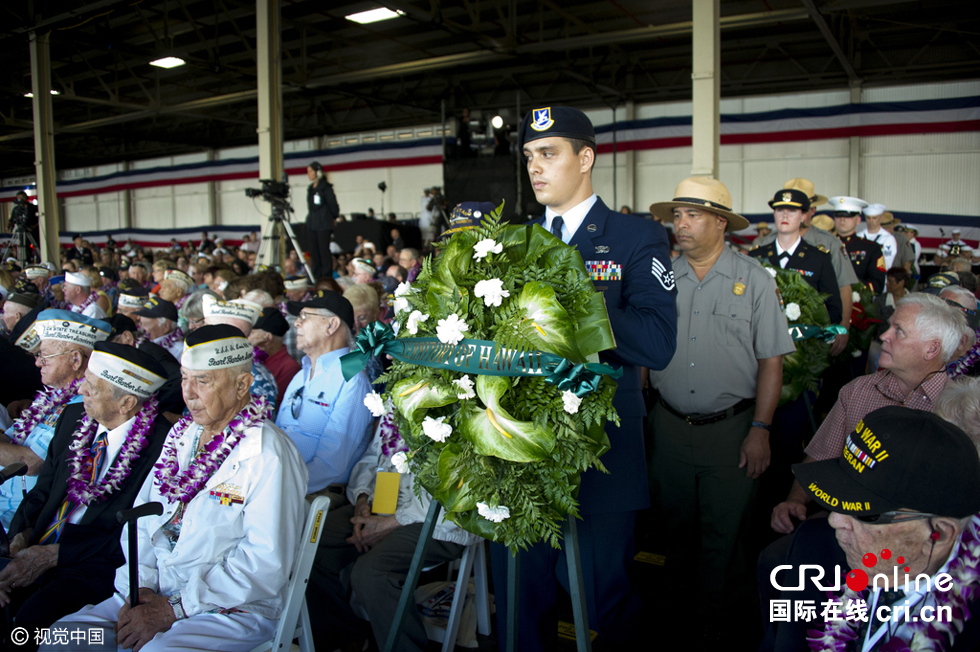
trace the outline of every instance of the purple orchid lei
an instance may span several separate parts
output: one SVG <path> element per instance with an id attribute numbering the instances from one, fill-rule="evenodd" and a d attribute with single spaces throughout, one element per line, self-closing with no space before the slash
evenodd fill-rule
<path id="1" fill-rule="evenodd" d="M 71 311 L 80 314 L 91 305 L 96 302 L 98 298 L 98 294 L 95 292 L 91 292 L 87 299 L 80 305 L 71 307 Z"/>
<path id="2" fill-rule="evenodd" d="M 219 468 L 244 436 L 247 429 L 260 424 L 264 420 L 270 418 L 271 408 L 266 398 L 253 396 L 251 402 L 233 418 L 226 428 L 207 443 L 203 454 L 199 454 L 194 457 L 185 472 L 181 473 L 177 457 L 175 442 L 183 436 L 192 421 L 191 416 L 185 416 L 178 421 L 170 432 L 159 460 L 155 465 L 155 479 L 161 495 L 170 502 L 178 501 L 187 504 L 201 491 L 215 471 Z"/>
<path id="3" fill-rule="evenodd" d="M 23 443 L 35 427 L 40 423 L 54 410 L 59 408 L 77 394 L 77 390 L 83 379 L 79 378 L 72 381 L 63 388 L 47 387 L 39 391 L 31 405 L 14 421 L 9 435 L 12 442 L 19 445 Z"/>
<path id="4" fill-rule="evenodd" d="M 410 450 L 401 437 L 395 418 L 394 410 L 389 409 L 382 417 L 380 423 L 381 447 L 382 455 L 389 460 L 396 453 Z"/>
<path id="5" fill-rule="evenodd" d="M 98 423 L 86 413 L 69 447 L 68 458 L 70 473 L 68 481 L 68 498 L 75 504 L 89 505 L 93 502 L 101 500 L 118 489 L 131 473 L 133 464 L 140 454 L 149 444 L 148 434 L 157 415 L 159 403 L 154 395 L 144 402 L 129 430 L 114 464 L 99 482 L 92 482 L 90 465 L 86 464 L 94 438 L 98 429 Z"/>
<path id="6" fill-rule="evenodd" d="M 968 603 L 980 597 L 980 516 L 975 514 L 961 535 L 959 553 L 950 561 L 947 572 L 953 579 L 951 590 L 945 592 L 933 590 L 925 598 L 936 609 L 949 605 L 952 616 L 951 622 L 941 622 L 938 618 L 930 622 L 921 621 L 904 623 L 904 627 L 910 634 L 907 639 L 894 635 L 880 648 L 884 652 L 915 652 L 927 650 L 944 650 L 952 646 L 956 635 L 963 630 L 965 621 L 971 617 Z M 808 643 L 811 650 L 845 652 L 849 644 L 857 638 L 859 621 L 843 619 L 826 621 L 824 630 L 808 630 Z M 840 596 L 845 610 L 850 602 L 868 597 L 869 588 L 858 594 L 849 588 Z"/>
<path id="7" fill-rule="evenodd" d="M 184 337 L 185 337 L 183 331 L 178 327 L 177 327 L 163 338 L 159 344 L 163 348 L 167 349 L 177 341 L 183 341 Z"/>
<path id="8" fill-rule="evenodd" d="M 948 364 L 946 370 L 947 376 L 951 379 L 956 378 L 967 373 L 976 367 L 980 361 L 980 329 L 977 329 L 976 334 L 977 339 L 972 348 L 967 351 L 962 357 Z"/>

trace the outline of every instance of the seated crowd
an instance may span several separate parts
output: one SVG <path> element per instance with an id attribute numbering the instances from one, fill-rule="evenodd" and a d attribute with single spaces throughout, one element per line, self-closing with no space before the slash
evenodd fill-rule
<path id="1" fill-rule="evenodd" d="M 334 274 L 311 281 L 299 253 L 292 251 L 279 272 L 258 264 L 255 235 L 237 247 L 204 233 L 201 240 L 154 251 L 133 242 L 94 247 L 78 236 L 58 264 L 5 267 L 0 361 L 19 380 L 0 395 L 0 467 L 24 461 L 28 475 L 0 485 L 0 522 L 9 536 L 9 557 L 0 561 L 0 602 L 12 617 L 0 625 L 5 642 L 15 626 L 33 635 L 21 649 L 50 646 L 33 633 L 58 624 L 100 628 L 120 646 L 137 650 L 247 650 L 272 637 L 281 614 L 309 500 L 325 494 L 332 498 L 306 594 L 318 649 L 364 650 L 369 640 L 384 644 L 429 503 L 402 467 L 394 513 L 372 511 L 378 471 L 392 471 L 392 415 L 377 420 L 363 401 L 389 361 L 373 358 L 366 369 L 345 382 L 339 364 L 361 330 L 376 321 L 390 323 L 395 288 L 416 279 L 427 251 L 358 241 L 354 252 L 334 251 Z M 757 575 L 763 649 L 966 649 L 980 641 L 980 620 L 969 620 L 980 598 L 980 365 L 976 279 L 969 271 L 945 271 L 916 290 L 909 272 L 890 271 L 877 290 L 887 318 L 864 368 L 829 398 L 828 411 L 792 469 L 796 479 L 783 502 L 769 503 L 774 544 L 761 546 Z M 777 237 L 751 254 L 779 266 L 784 249 L 813 256 L 833 323 L 850 324 L 852 307 L 848 253 L 833 262 L 799 239 L 809 228 L 810 191 L 777 192 L 773 210 L 794 213 Z M 477 538 L 440 518 L 424 563 L 429 565 L 457 559 Z M 953 622 L 941 625 L 878 617 L 878 607 L 903 604 L 906 610 L 949 607 Z M 819 565 L 828 584 L 851 571 L 832 596 L 812 585 L 796 593 L 789 590 L 800 564 Z M 426 650 L 426 634 L 419 611 L 410 609 L 398 650 Z M 164 510 L 125 525 L 116 522 L 117 510 L 159 501 Z M 909 585 L 851 582 L 861 568 L 869 578 L 912 578 Z M 130 607 L 130 564 L 136 564 L 140 604 Z M 130 526 L 138 531 L 138 559 L 130 559 L 125 543 Z M 815 606 L 810 618 L 793 618 L 795 602 Z M 681 259 L 695 248 L 685 226 L 681 231 Z M 693 220 L 674 206 L 673 220 Z M 758 265 L 738 253 L 738 265 Z M 721 247 L 726 221 L 714 238 Z M 790 618 L 774 617 L 787 604 Z"/>

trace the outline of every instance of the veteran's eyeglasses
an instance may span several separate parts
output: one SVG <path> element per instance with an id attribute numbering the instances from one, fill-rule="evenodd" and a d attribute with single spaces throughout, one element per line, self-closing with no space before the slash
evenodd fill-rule
<path id="1" fill-rule="evenodd" d="M 303 402 L 303 397 L 305 386 L 301 386 L 291 395 L 290 404 L 291 412 L 294 419 L 298 419 L 299 414 L 300 414 Z"/>
<path id="2" fill-rule="evenodd" d="M 71 349 L 59 353 L 48 355 L 42 355 L 39 353 L 32 354 L 36 361 L 39 361 L 41 366 L 46 365 L 46 361 L 51 358 L 57 357 L 74 352 L 78 349 Z"/>
<path id="3" fill-rule="evenodd" d="M 890 511 L 875 515 L 854 515 L 855 519 L 868 524 L 882 525 L 928 519 L 938 517 L 935 514 L 927 513 L 900 511 Z"/>

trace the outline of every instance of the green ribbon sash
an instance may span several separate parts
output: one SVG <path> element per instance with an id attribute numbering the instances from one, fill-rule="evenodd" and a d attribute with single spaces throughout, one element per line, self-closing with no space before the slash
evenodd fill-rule
<path id="1" fill-rule="evenodd" d="M 535 350 L 500 347 L 493 341 L 465 339 L 454 345 L 440 342 L 437 338 L 429 337 L 397 339 L 390 326 L 376 321 L 361 330 L 356 339 L 356 349 L 340 358 L 343 377 L 348 380 L 365 368 L 371 356 L 389 355 L 395 359 L 416 365 L 478 375 L 543 377 L 547 382 L 582 397 L 598 388 L 603 374 L 618 379 L 623 371 L 600 363 L 575 363 L 555 354 Z"/>
<path id="2" fill-rule="evenodd" d="M 832 325 L 823 327 L 814 325 L 805 325 L 804 324 L 789 327 L 789 332 L 795 342 L 801 340 L 812 338 L 820 339 L 826 342 L 830 342 L 835 339 L 837 335 L 846 333 L 847 329 L 840 325 Z"/>

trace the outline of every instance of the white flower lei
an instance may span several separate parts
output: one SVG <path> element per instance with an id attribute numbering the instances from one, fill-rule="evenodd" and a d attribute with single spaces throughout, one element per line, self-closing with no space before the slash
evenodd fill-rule
<path id="1" fill-rule="evenodd" d="M 71 307 L 71 311 L 80 314 L 91 305 L 96 302 L 98 298 L 98 294 L 95 292 L 91 292 L 87 299 L 80 305 Z"/>
<path id="2" fill-rule="evenodd" d="M 83 379 L 79 378 L 72 381 L 63 388 L 46 387 L 38 392 L 32 404 L 14 421 L 9 436 L 13 443 L 21 446 L 34 428 L 40 423 L 53 411 L 58 409 L 77 394 L 77 390 Z"/>
<path id="3" fill-rule="evenodd" d="M 199 493 L 213 474 L 221 465 L 243 437 L 247 429 L 257 425 L 271 416 L 271 409 L 266 398 L 253 396 L 251 402 L 233 418 L 227 427 L 206 444 L 204 453 L 195 455 L 185 472 L 180 473 L 175 443 L 186 431 L 193 419 L 188 415 L 180 419 L 170 432 L 159 460 L 155 465 L 155 480 L 161 495 L 170 502 L 179 501 L 187 504 Z"/>
<path id="4" fill-rule="evenodd" d="M 148 436 L 158 412 L 158 402 L 155 396 L 151 396 L 142 406 L 128 432 L 114 464 L 101 481 L 93 482 L 91 478 L 91 470 L 86 463 L 99 424 L 87 414 L 83 418 L 80 426 L 73 436 L 73 440 L 69 447 L 68 458 L 70 473 L 68 480 L 68 498 L 75 504 L 88 505 L 95 501 L 101 500 L 118 489 L 121 484 L 131 473 L 133 463 L 149 443 Z"/>

